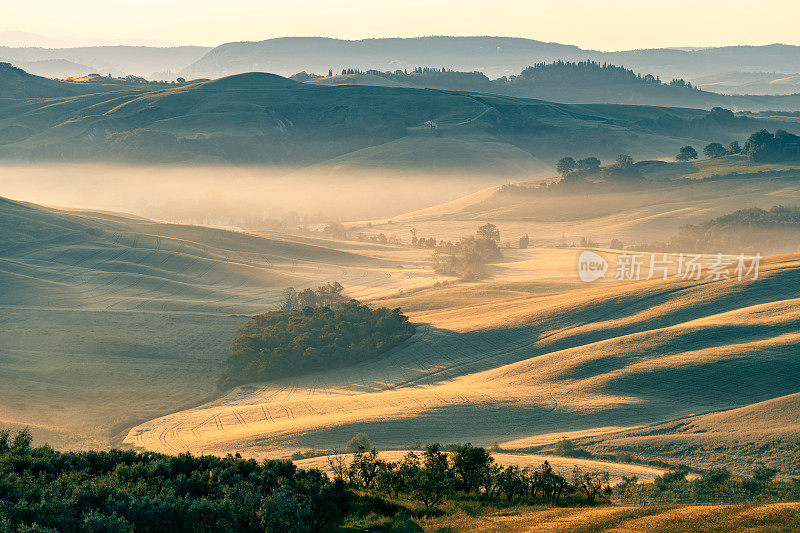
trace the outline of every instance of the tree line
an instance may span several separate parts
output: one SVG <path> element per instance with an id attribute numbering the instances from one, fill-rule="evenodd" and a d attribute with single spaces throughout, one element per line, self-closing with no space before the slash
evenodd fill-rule
<path id="1" fill-rule="evenodd" d="M 292 462 L 267 460 L 262 462 L 229 455 L 223 458 L 185 454 L 174 456 L 121 450 L 77 452 L 59 452 L 48 446 L 33 447 L 30 433 L 26 429 L 15 435 L 6 430 L 0 432 L 0 533 L 46 533 L 69 532 L 93 533 L 172 532 L 304 532 L 319 531 L 340 523 L 346 512 L 349 498 L 343 482 L 330 479 L 319 470 L 298 470 Z"/>
<path id="2" fill-rule="evenodd" d="M 445 447 L 438 443 L 427 444 L 421 452 L 409 451 L 401 461 L 394 462 L 382 460 L 376 448 L 367 449 L 362 445 L 350 456 L 334 454 L 327 457 L 328 466 L 335 480 L 340 480 L 349 487 L 360 490 L 371 491 L 394 498 L 405 497 L 419 501 L 429 508 L 460 494 L 479 496 L 490 500 L 500 498 L 507 500 L 525 499 L 529 502 L 563 504 L 565 498 L 574 503 L 594 504 L 601 498 L 611 494 L 610 475 L 604 472 L 575 467 L 570 476 L 563 476 L 555 472 L 547 460 L 537 467 L 502 466 L 497 464 L 491 453 L 484 448 L 466 444 L 456 444 Z"/>
<path id="3" fill-rule="evenodd" d="M 719 158 L 723 156 L 745 154 L 753 162 L 775 162 L 800 160 L 800 136 L 788 132 L 780 129 L 772 133 L 763 129 L 750 135 L 742 148 L 737 140 L 732 142 L 726 147 L 720 142 L 710 143 L 704 147 L 703 152 L 709 159 Z M 677 161 L 687 161 L 699 158 L 697 150 L 691 146 L 680 147 L 679 153 L 675 156 Z"/>

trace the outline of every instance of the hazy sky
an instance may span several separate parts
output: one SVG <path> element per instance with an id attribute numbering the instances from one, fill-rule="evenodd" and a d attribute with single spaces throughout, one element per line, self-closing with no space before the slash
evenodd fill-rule
<path id="1" fill-rule="evenodd" d="M 435 35 L 491 35 L 514 36 L 566 43 L 606 50 L 667 46 L 707 46 L 731 44 L 766 44 L 778 42 L 800 45 L 800 0 L 587 0 L 393 0 L 135 0 L 31 0 L 0 0 L 0 31 L 18 30 L 60 37 L 153 39 L 182 44 L 214 45 L 229 41 L 260 40 L 272 37 L 317 35 L 346 38 Z"/>

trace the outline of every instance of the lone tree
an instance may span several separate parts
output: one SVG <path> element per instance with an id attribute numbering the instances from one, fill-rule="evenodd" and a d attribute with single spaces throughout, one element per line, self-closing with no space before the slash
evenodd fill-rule
<path id="1" fill-rule="evenodd" d="M 528 234 L 523 235 L 525 236 L 520 237 L 519 242 L 519 248 L 522 249 L 526 249 L 529 247 L 530 243 L 530 238 Z"/>
<path id="2" fill-rule="evenodd" d="M 370 439 L 367 434 L 363 433 L 358 433 L 352 438 L 348 442 L 345 447 L 345 451 L 349 453 L 354 453 L 360 451 L 368 451 L 372 449 L 373 445 Z"/>
<path id="3" fill-rule="evenodd" d="M 676 157 L 676 161 L 688 161 L 692 159 L 697 159 L 698 155 L 697 151 L 691 146 L 685 146 L 680 148 L 679 152 Z"/>
<path id="4" fill-rule="evenodd" d="M 727 154 L 727 151 L 721 143 L 710 143 L 704 148 L 703 152 L 707 157 L 712 158 L 718 158 L 723 156 Z"/>
<path id="5" fill-rule="evenodd" d="M 480 226 L 477 231 L 477 238 L 498 242 L 500 241 L 500 233 L 498 228 L 494 224 L 488 223 L 487 224 Z"/>
<path id="6" fill-rule="evenodd" d="M 574 158 L 570 157 L 562 157 L 556 164 L 556 169 L 558 173 L 562 176 L 566 176 L 570 172 L 575 169 L 577 164 Z"/>
<path id="7" fill-rule="evenodd" d="M 610 492 L 609 482 L 610 478 L 609 472 L 600 472 L 596 471 L 584 472 L 581 468 L 576 466 L 573 471 L 573 484 L 585 493 L 587 499 L 587 503 L 591 505 L 595 502 L 597 494 L 601 492 L 606 493 Z"/>
<path id="8" fill-rule="evenodd" d="M 616 162 L 614 166 L 620 169 L 628 169 L 632 168 L 634 164 L 634 159 L 629 155 L 625 154 L 621 154 L 616 158 Z"/>

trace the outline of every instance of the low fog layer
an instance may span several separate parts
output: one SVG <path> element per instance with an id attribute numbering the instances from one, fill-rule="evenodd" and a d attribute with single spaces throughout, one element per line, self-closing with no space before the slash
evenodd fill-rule
<path id="1" fill-rule="evenodd" d="M 438 173 L 434 176 L 415 172 L 361 171 L 340 168 L 306 169 L 220 166 L 212 167 L 187 167 L 42 164 L 0 167 L 0 196 L 50 206 L 124 212 L 170 222 L 237 227 L 245 225 L 317 223 L 332 220 L 352 220 L 389 217 L 454 199 L 487 187 L 513 180 L 507 176 Z"/>

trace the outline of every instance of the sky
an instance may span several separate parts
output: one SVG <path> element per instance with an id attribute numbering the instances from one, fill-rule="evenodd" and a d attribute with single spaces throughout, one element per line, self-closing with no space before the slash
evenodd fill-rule
<path id="1" fill-rule="evenodd" d="M 101 40 L 140 40 L 212 46 L 226 42 L 259 40 L 284 36 L 324 36 L 350 39 L 434 35 L 484 35 L 511 36 L 578 45 L 584 48 L 611 50 L 673 46 L 715 46 L 737 44 L 800 44 L 800 2 L 796 0 L 600 0 L 392 0 L 136 0 L 36 0 L 30 1 L 0 0 L 0 31 L 25 31 L 49 36 Z"/>

